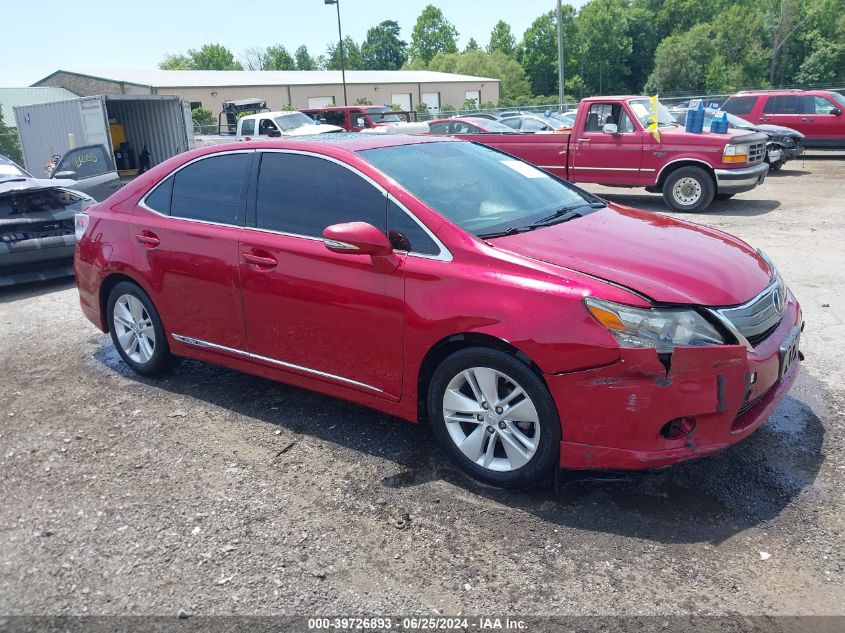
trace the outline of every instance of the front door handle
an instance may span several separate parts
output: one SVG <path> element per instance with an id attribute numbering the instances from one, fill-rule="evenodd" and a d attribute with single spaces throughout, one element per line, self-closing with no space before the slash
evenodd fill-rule
<path id="1" fill-rule="evenodd" d="M 815 119 L 811 118 L 804 117 L 799 120 L 802 122 L 811 122 Z"/>
<path id="2" fill-rule="evenodd" d="M 155 234 L 150 231 L 145 230 L 140 233 L 136 235 L 137 241 L 143 244 L 148 248 L 156 248 L 160 243 L 160 239 Z"/>
<path id="3" fill-rule="evenodd" d="M 767 117 L 762 117 L 758 120 L 761 122 L 768 122 L 769 120 L 769 118 Z"/>
<path id="4" fill-rule="evenodd" d="M 589 138 L 579 138 L 578 137 L 577 142 L 589 142 L 592 140 Z"/>
<path id="5" fill-rule="evenodd" d="M 268 270 L 277 267 L 277 260 L 268 254 L 262 255 L 252 252 L 243 253 L 243 260 L 247 263 L 255 266 L 261 270 Z"/>

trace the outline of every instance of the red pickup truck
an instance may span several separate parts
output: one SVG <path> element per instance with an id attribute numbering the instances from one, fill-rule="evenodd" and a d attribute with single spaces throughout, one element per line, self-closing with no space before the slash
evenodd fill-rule
<path id="1" fill-rule="evenodd" d="M 580 101 L 571 134 L 464 134 L 459 137 L 479 142 L 520 158 L 571 182 L 627 187 L 643 187 L 649 192 L 662 193 L 667 206 L 678 211 L 698 211 L 707 208 L 714 198 L 727 199 L 738 193 L 750 190 L 763 182 L 769 167 L 764 161 L 767 138 L 765 134 L 732 129 L 723 134 L 686 132 L 661 103 L 656 104 L 659 137 L 647 128 L 654 108 L 648 97 L 636 96 L 589 97 Z"/>

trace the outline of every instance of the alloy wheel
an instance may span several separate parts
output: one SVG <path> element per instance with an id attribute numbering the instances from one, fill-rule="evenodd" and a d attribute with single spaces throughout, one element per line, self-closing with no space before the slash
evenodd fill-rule
<path id="1" fill-rule="evenodd" d="M 443 399 L 443 417 L 450 437 L 463 455 L 476 464 L 491 471 L 508 472 L 516 470 L 527 464 L 538 450 L 540 435 L 540 422 L 536 407 L 526 391 L 512 378 L 506 374 L 488 367 L 471 367 L 454 376 L 447 386 Z"/>
<path id="2" fill-rule="evenodd" d="M 152 319 L 144 304 L 132 294 L 122 294 L 115 302 L 113 312 L 113 324 L 118 342 L 128 358 L 139 364 L 145 364 L 152 358 L 155 351 L 156 337 Z"/>

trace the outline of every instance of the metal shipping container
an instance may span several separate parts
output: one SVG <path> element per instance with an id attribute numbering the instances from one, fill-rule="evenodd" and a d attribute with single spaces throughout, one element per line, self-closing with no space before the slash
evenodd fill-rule
<path id="1" fill-rule="evenodd" d="M 188 102 L 176 96 L 144 95 L 99 95 L 64 101 L 14 107 L 25 167 L 37 177 L 45 176 L 46 166 L 53 156 L 69 151 L 72 133 L 75 146 L 102 144 L 113 158 L 115 149 L 112 145 L 109 129 L 110 120 L 123 125 L 126 137 L 137 158 L 145 146 L 150 153 L 151 164 L 155 165 L 177 154 L 195 148 L 190 106 Z"/>

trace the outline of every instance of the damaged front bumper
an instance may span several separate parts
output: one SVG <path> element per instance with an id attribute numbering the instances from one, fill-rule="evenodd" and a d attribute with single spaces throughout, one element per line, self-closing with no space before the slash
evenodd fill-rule
<path id="1" fill-rule="evenodd" d="M 782 371 L 783 358 L 790 353 L 789 343 L 803 324 L 799 305 L 792 297 L 780 325 L 751 351 L 742 345 L 676 348 L 667 364 L 662 363 L 654 349 L 622 348 L 620 360 L 612 365 L 589 370 L 544 376 L 558 406 L 562 427 L 560 466 L 567 469 L 632 470 L 660 468 L 682 461 L 712 454 L 740 441 L 761 426 L 787 394 L 799 372 L 800 358 L 796 358 Z"/>

